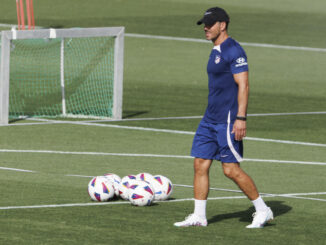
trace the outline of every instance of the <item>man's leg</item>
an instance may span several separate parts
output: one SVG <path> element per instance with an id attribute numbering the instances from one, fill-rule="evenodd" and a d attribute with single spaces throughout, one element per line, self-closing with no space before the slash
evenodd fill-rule
<path id="1" fill-rule="evenodd" d="M 188 216 L 184 221 L 175 223 L 174 225 L 179 227 L 196 226 L 207 226 L 206 213 L 206 206 L 207 198 L 209 190 L 209 170 L 213 160 L 206 159 L 196 158 L 194 160 L 194 194 L 195 202 L 194 213 Z"/>
<path id="2" fill-rule="evenodd" d="M 208 195 L 209 189 L 209 170 L 212 163 L 212 160 L 207 159 L 195 158 L 194 161 L 194 198 L 198 200 L 206 200 Z"/>
<path id="3" fill-rule="evenodd" d="M 194 197 L 195 201 L 194 206 L 194 214 L 204 219 L 206 219 L 206 207 L 207 199 L 209 191 L 209 170 L 212 163 L 212 160 L 198 158 L 194 158 Z"/>
<path id="4" fill-rule="evenodd" d="M 224 171 L 224 175 L 234 181 L 244 193 L 251 201 L 256 200 L 259 196 L 257 189 L 254 182 L 253 181 L 250 176 L 245 173 L 240 167 L 239 163 L 222 163 L 223 171 Z"/>
<path id="5" fill-rule="evenodd" d="M 252 224 L 247 226 L 247 228 L 262 228 L 265 224 L 267 222 L 273 219 L 273 214 L 271 210 L 260 197 L 254 182 L 249 175 L 246 174 L 240 167 L 239 163 L 222 163 L 224 174 L 235 182 L 247 197 L 251 200 L 255 207 L 256 211 Z"/>

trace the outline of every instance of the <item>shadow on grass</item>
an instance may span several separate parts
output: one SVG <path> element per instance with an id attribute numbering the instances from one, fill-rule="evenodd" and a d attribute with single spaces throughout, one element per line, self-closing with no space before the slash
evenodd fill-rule
<path id="1" fill-rule="evenodd" d="M 8 122 L 9 124 L 24 120 L 26 119 L 24 118 L 16 118 L 14 119 L 9 119 Z"/>
<path id="2" fill-rule="evenodd" d="M 245 211 L 241 211 L 232 213 L 221 214 L 214 216 L 210 219 L 209 218 L 208 223 L 213 223 L 222 221 L 226 219 L 239 218 L 239 221 L 242 222 L 251 223 L 252 221 L 252 215 L 255 211 L 253 207 L 251 207 Z M 278 216 L 280 216 L 287 213 L 288 212 L 293 208 L 289 206 L 284 204 L 283 205 L 283 201 L 267 201 L 266 204 L 272 209 L 274 214 L 274 218 Z M 272 226 L 276 224 L 274 224 L 267 224 L 264 226 Z"/>
<path id="3" fill-rule="evenodd" d="M 125 110 L 127 111 L 123 111 L 123 119 L 130 118 L 145 114 L 149 113 L 149 111 L 129 111 Z"/>

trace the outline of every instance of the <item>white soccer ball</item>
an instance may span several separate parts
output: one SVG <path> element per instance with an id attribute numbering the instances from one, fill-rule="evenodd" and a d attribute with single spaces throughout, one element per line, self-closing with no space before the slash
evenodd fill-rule
<path id="1" fill-rule="evenodd" d="M 147 182 L 151 184 L 152 183 L 154 179 L 153 175 L 152 175 L 149 173 L 140 173 L 136 175 L 137 180 L 139 180 Z"/>
<path id="2" fill-rule="evenodd" d="M 125 200 L 129 200 L 129 188 L 130 182 L 135 181 L 136 181 L 136 176 L 132 175 L 127 175 L 122 178 L 118 188 L 119 190 L 119 194 L 121 198 Z"/>
<path id="3" fill-rule="evenodd" d="M 113 173 L 106 173 L 108 174 L 104 174 L 104 177 L 111 181 L 113 183 L 114 191 L 116 196 L 119 196 L 119 187 L 121 180 L 121 178 L 117 175 Z"/>
<path id="4" fill-rule="evenodd" d="M 147 182 L 137 180 L 139 181 L 133 181 L 129 187 L 129 200 L 133 205 L 138 206 L 147 206 L 151 205 L 153 200 L 154 200 L 154 191 L 152 186 Z"/>
<path id="5" fill-rule="evenodd" d="M 89 182 L 88 187 L 88 193 L 92 200 L 101 202 L 106 201 L 107 201 L 113 197 L 114 195 L 114 188 L 112 182 L 102 176 L 99 176 L 95 177 Z"/>
<path id="6" fill-rule="evenodd" d="M 162 175 L 157 175 L 153 176 L 154 180 L 153 179 L 152 185 L 155 191 L 155 200 L 159 201 L 166 200 L 170 197 L 173 191 L 173 186 L 171 181 L 166 177 Z"/>

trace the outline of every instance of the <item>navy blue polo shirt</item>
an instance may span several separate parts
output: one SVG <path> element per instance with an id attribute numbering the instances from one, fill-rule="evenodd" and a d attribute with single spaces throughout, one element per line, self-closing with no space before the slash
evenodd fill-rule
<path id="1" fill-rule="evenodd" d="M 248 71 L 248 66 L 246 54 L 241 45 L 229 36 L 221 45 L 215 46 L 211 52 L 207 66 L 208 82 L 209 92 L 208 99 L 208 103 L 205 114 L 203 118 L 204 121 L 210 123 L 227 123 L 228 115 L 230 111 L 231 123 L 235 122 L 238 110 L 238 86 L 235 81 L 233 75 L 242 72 Z"/>

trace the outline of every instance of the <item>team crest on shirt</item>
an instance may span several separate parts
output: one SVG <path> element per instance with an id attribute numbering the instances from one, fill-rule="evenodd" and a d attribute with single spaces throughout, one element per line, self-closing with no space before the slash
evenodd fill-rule
<path id="1" fill-rule="evenodd" d="M 216 55 L 215 58 L 215 64 L 216 64 L 220 63 L 221 57 L 218 55 Z"/>

